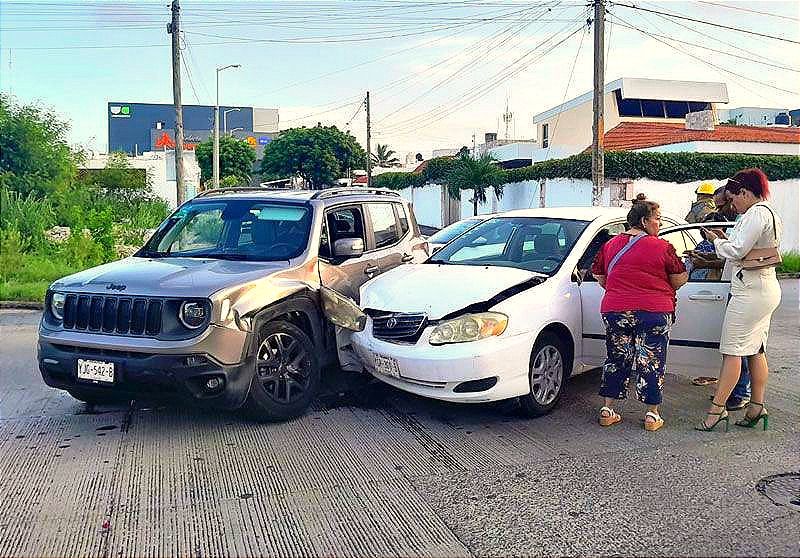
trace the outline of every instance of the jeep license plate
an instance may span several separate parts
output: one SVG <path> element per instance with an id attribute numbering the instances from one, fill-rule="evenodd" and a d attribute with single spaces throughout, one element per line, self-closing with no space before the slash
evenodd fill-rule
<path id="1" fill-rule="evenodd" d="M 400 378 L 400 370 L 398 361 L 395 358 L 375 353 L 374 356 L 374 366 L 377 372 L 391 377 Z"/>
<path id="2" fill-rule="evenodd" d="M 78 359 L 77 364 L 77 377 L 80 379 L 106 383 L 114 383 L 115 368 L 113 362 L 109 362 L 90 360 Z"/>

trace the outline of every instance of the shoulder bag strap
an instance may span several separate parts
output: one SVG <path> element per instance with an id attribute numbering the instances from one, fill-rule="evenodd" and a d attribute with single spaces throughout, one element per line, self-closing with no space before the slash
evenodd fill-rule
<path id="1" fill-rule="evenodd" d="M 626 244 L 612 259 L 608 264 L 606 272 L 606 276 L 609 276 L 612 270 L 621 258 L 640 240 L 649 235 L 645 234 L 641 234 L 634 237 L 632 236 Z"/>

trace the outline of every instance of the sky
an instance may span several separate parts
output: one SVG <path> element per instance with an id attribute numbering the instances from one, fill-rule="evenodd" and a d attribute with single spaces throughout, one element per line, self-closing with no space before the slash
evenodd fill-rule
<path id="1" fill-rule="evenodd" d="M 183 103 L 214 104 L 216 67 L 238 63 L 243 67 L 221 73 L 220 104 L 279 108 L 281 128 L 322 123 L 348 129 L 364 144 L 366 124 L 361 102 L 369 89 L 374 143 L 387 144 L 401 155 L 420 152 L 427 158 L 433 149 L 457 148 L 488 132 L 519 139 L 534 138 L 532 116 L 592 89 L 592 33 L 586 21 L 590 14 L 585 1 L 455 0 L 305 0 L 231 2 L 184 0 L 182 6 Z M 107 149 L 106 103 L 110 100 L 136 102 L 172 102 L 170 45 L 166 25 L 170 18 L 169 1 L 0 0 L 0 89 L 22 102 L 38 102 L 52 108 L 70 122 L 69 142 L 101 152 Z M 744 106 L 800 109 L 800 1 L 630 2 L 610 3 L 606 26 L 606 81 L 626 77 L 726 82 L 732 108 Z M 691 21 L 649 12 L 644 9 L 675 14 L 702 21 Z M 502 116 L 507 109 L 512 115 L 507 132 Z M 708 25 L 704 22 L 746 30 L 750 33 Z"/>

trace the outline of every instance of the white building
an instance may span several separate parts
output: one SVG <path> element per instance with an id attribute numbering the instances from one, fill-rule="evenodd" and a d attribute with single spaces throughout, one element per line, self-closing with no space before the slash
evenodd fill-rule
<path id="1" fill-rule="evenodd" d="M 177 206 L 177 198 L 174 151 L 150 151 L 137 156 L 127 156 L 131 168 L 145 170 L 149 179 L 155 194 L 166 201 L 172 209 Z M 191 199 L 200 189 L 200 169 L 194 151 L 184 151 L 184 176 L 186 191 L 186 199 Z M 94 154 L 84 162 L 81 168 L 98 170 L 106 168 L 109 158 L 109 154 Z"/>
<path id="2" fill-rule="evenodd" d="M 605 150 L 769 154 L 800 155 L 800 128 L 777 126 L 750 126 L 719 124 L 733 118 L 737 124 L 753 124 L 755 120 L 771 122 L 788 120 L 789 112 L 783 109 L 726 109 L 721 106 L 729 101 L 726 84 L 718 82 L 696 82 L 635 78 L 621 78 L 605 85 L 604 114 Z M 492 148 L 488 151 L 505 166 L 525 158 L 531 163 L 578 154 L 590 148 L 592 141 L 592 91 L 535 115 L 533 120 L 538 138 L 537 144 L 519 142 Z"/>
<path id="3" fill-rule="evenodd" d="M 787 126 L 791 125 L 790 109 L 786 108 L 738 107 L 740 108 L 724 109 L 719 110 L 719 122 L 738 125 L 753 126 Z"/>

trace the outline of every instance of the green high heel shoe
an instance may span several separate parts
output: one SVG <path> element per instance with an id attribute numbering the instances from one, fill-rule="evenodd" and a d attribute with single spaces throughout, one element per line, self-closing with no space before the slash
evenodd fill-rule
<path id="1" fill-rule="evenodd" d="M 707 415 L 717 416 L 718 417 L 714 423 L 710 425 L 705 422 L 705 419 L 695 426 L 695 430 L 708 432 L 713 431 L 720 422 L 725 422 L 725 432 L 728 432 L 729 424 L 729 417 L 724 405 L 717 404 L 716 402 L 712 401 L 712 405 L 722 409 L 722 411 L 718 413 L 707 413 Z"/>
<path id="2" fill-rule="evenodd" d="M 758 425 L 759 421 L 763 421 L 763 429 L 765 432 L 768 428 L 768 414 L 764 408 L 764 404 L 751 401 L 748 406 L 757 406 L 761 409 L 758 415 L 754 417 L 748 417 L 747 413 L 739 420 L 734 423 L 737 426 L 748 428 L 754 428 Z"/>

